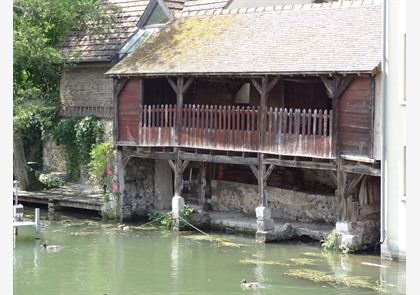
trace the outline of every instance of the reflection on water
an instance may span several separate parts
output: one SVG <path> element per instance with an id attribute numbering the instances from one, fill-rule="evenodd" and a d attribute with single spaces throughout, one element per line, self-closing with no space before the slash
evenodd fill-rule
<path id="1" fill-rule="evenodd" d="M 253 237 L 247 236 L 210 233 L 210 237 L 203 239 L 203 234 L 197 231 L 173 233 L 155 225 L 132 225 L 127 229 L 120 228 L 114 223 L 104 223 L 99 217 L 85 216 L 74 217 L 64 211 L 58 221 L 50 221 L 46 219 L 47 213 L 41 210 L 42 223 L 46 226 L 41 229 L 41 240 L 34 240 L 34 228 L 21 228 L 14 240 L 14 295 L 44 295 L 89 294 L 125 295 L 138 294 L 303 294 L 405 294 L 405 263 L 385 260 L 377 256 L 365 255 L 347 255 L 324 251 L 318 244 L 292 243 L 256 243 Z M 257 289 L 243 289 L 240 283 L 242 278 L 260 283 Z M 61 245 L 59 252 L 48 252 L 40 246 L 44 242 Z M 295 277 L 289 273 L 301 275 Z M 376 286 L 379 290 L 370 287 Z"/>

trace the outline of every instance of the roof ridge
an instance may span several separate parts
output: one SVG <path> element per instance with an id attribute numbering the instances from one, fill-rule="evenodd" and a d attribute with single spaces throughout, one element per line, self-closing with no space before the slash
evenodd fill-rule
<path id="1" fill-rule="evenodd" d="M 213 15 L 241 14 L 260 12 L 287 10 L 298 9 L 307 9 L 328 7 L 355 6 L 369 5 L 380 4 L 383 0 L 352 0 L 350 1 L 343 0 L 339 1 L 336 1 L 320 3 L 298 4 L 290 4 L 270 6 L 258 7 L 245 8 L 225 9 L 211 9 L 196 11 L 179 12 L 176 16 L 177 17 L 204 16 Z"/>

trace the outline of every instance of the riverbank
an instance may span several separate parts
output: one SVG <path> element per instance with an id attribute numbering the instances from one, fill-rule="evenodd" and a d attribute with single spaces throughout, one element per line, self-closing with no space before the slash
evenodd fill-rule
<path id="1" fill-rule="evenodd" d="M 49 210 L 64 207 L 71 209 L 83 209 L 96 211 L 100 213 L 102 207 L 105 203 L 101 190 L 90 185 L 82 184 L 70 184 L 57 188 L 40 191 L 32 192 L 23 191 L 18 189 L 18 203 L 42 204 L 47 205 Z M 240 233 L 254 236 L 257 231 L 257 226 L 256 217 L 234 212 L 205 211 L 198 207 L 191 205 L 194 210 L 194 217 L 198 223 L 204 224 L 212 230 L 230 233 Z M 298 239 L 303 240 L 311 240 L 320 241 L 325 239 L 336 226 L 332 224 L 326 224 L 306 223 L 288 220 L 274 219 L 275 228 L 273 233 L 276 237 L 277 241 Z"/>

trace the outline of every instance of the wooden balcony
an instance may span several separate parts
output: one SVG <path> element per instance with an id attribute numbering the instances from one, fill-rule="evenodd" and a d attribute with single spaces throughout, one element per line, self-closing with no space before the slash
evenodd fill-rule
<path id="1" fill-rule="evenodd" d="M 125 130 L 123 124 L 138 124 L 138 138 L 131 138 L 138 141 L 135 145 L 152 147 L 161 146 L 165 147 L 176 146 L 203 149 L 248 152 L 262 152 L 271 154 L 323 158 L 332 158 L 332 151 L 333 115 L 332 111 L 273 108 L 269 108 L 265 114 L 266 118 L 266 130 L 261 133 L 262 139 L 260 143 L 260 113 L 259 108 L 252 107 L 183 105 L 178 131 L 176 127 L 176 105 L 154 105 L 152 106 L 140 106 L 140 115 L 128 121 L 120 121 L 119 131 Z M 119 140 L 124 142 L 124 135 L 120 133 Z"/>

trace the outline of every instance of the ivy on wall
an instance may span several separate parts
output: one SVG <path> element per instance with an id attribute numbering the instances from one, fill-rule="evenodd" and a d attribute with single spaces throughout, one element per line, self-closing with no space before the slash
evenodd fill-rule
<path id="1" fill-rule="evenodd" d="M 103 142 L 104 136 L 104 127 L 99 118 L 93 115 L 88 116 L 83 118 L 71 117 L 61 120 L 53 130 L 52 132 L 52 136 L 57 145 L 61 145 L 64 146 L 67 171 L 69 181 L 77 182 L 81 175 L 81 167 L 86 167 L 91 160 L 91 151 L 95 145 Z"/>

